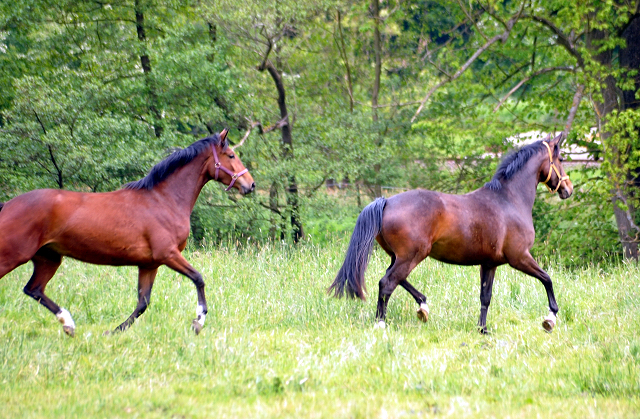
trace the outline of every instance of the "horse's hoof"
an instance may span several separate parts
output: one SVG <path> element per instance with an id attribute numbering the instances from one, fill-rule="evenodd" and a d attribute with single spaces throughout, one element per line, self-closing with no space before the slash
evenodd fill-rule
<path id="1" fill-rule="evenodd" d="M 201 331 L 203 329 L 203 325 L 196 319 L 197 320 L 193 320 L 192 324 L 192 328 L 197 336 Z"/>
<path id="2" fill-rule="evenodd" d="M 488 330 L 485 325 L 485 327 L 479 327 L 478 329 L 479 333 L 483 335 L 487 335 L 489 334 Z"/>
<path id="3" fill-rule="evenodd" d="M 542 325 L 546 332 L 551 333 L 553 330 L 556 324 L 557 319 L 555 315 L 555 314 L 550 311 L 548 315 L 544 319 Z"/>
<path id="4" fill-rule="evenodd" d="M 70 326 L 63 326 L 63 330 L 68 336 L 73 337 L 75 336 L 75 328 L 74 328 Z"/>
<path id="5" fill-rule="evenodd" d="M 417 318 L 423 322 L 427 322 L 429 314 L 427 305 L 423 303 L 422 303 L 418 309 L 417 312 Z"/>
<path id="6" fill-rule="evenodd" d="M 555 322 L 551 319 L 547 318 L 545 318 L 542 324 L 542 325 L 546 332 L 551 333 L 553 330 L 555 326 Z"/>
<path id="7" fill-rule="evenodd" d="M 385 321 L 381 320 L 380 320 L 375 324 L 374 329 L 384 329 L 386 328 L 386 324 Z"/>

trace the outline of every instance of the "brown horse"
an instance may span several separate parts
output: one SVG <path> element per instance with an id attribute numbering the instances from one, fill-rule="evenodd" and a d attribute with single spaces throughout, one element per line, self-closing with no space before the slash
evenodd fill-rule
<path id="1" fill-rule="evenodd" d="M 198 298 L 197 317 L 192 324 L 196 334 L 202 329 L 207 311 L 203 278 L 181 254 L 190 231 L 190 215 L 201 189 L 209 180 L 214 179 L 228 186 L 227 190 L 234 186 L 243 194 L 252 192 L 255 187 L 253 179 L 226 140 L 226 130 L 198 141 L 183 150 L 177 151 L 152 168 L 144 179 L 125 185 L 124 189 L 105 193 L 85 193 L 47 189 L 31 191 L 16 197 L 0 206 L 0 278 L 31 259 L 35 271 L 23 291 L 49 309 L 63 325 L 63 330 L 73 337 L 75 325 L 69 312 L 46 296 L 45 288 L 66 256 L 88 263 L 113 266 L 130 265 L 139 266 L 138 289 L 138 302 L 134 311 L 116 330 L 124 331 L 147 309 L 158 266 L 164 265 L 190 278 L 196 286 Z"/>
<path id="2" fill-rule="evenodd" d="M 552 140 L 533 143 L 505 157 L 492 180 L 479 189 L 465 195 L 453 195 L 424 190 L 414 190 L 399 194 L 388 199 L 379 198 L 364 208 L 357 220 L 344 262 L 328 292 L 340 297 L 346 292 L 348 296 L 364 299 L 364 275 L 375 239 L 391 257 L 391 264 L 380 281 L 377 311 L 377 326 L 384 327 L 388 300 L 398 284 L 409 292 L 419 305 L 417 315 L 423 322 L 428 320 L 428 308 L 425 297 L 407 281 L 408 274 L 427 256 L 447 263 L 461 265 L 480 265 L 481 286 L 480 291 L 481 310 L 478 325 L 481 332 L 486 333 L 486 320 L 496 268 L 504 263 L 540 280 L 546 289 L 550 312 L 543 322 L 545 330 L 552 331 L 557 321 L 556 315 L 558 311 L 551 280 L 548 274 L 540 268 L 529 252 L 535 237 L 532 212 L 538 182 L 544 182 L 552 193 L 558 192 L 561 199 L 566 199 L 572 194 L 573 186 L 562 168 L 558 136 Z"/>

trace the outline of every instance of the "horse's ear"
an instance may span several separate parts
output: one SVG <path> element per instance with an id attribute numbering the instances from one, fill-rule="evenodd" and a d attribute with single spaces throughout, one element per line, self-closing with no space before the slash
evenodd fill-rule
<path id="1" fill-rule="evenodd" d="M 563 133 L 560 133 L 560 134 L 552 139 L 549 140 L 549 145 L 553 147 L 559 144 L 563 137 Z"/>
<path id="2" fill-rule="evenodd" d="M 228 133 L 228 129 L 226 128 L 225 128 L 220 132 L 219 137 L 222 144 L 226 139 Z"/>

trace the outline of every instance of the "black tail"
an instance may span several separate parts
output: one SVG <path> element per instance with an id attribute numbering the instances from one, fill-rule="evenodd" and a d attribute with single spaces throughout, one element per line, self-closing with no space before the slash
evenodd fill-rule
<path id="1" fill-rule="evenodd" d="M 346 290 L 347 297 L 353 298 L 357 297 L 364 300 L 366 288 L 364 278 L 365 273 L 373 247 L 373 243 L 375 239 L 381 231 L 383 211 L 386 204 L 386 198 L 378 198 L 364 208 L 358 217 L 356 223 L 345 258 L 345 260 L 334 281 L 327 291 L 330 295 L 332 292 L 335 297 L 342 297 Z"/>

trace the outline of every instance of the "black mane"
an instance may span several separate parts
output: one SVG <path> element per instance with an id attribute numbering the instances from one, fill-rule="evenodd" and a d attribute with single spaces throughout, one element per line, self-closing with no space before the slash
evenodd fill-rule
<path id="1" fill-rule="evenodd" d="M 219 134 L 215 134 L 197 141 L 184 149 L 176 151 L 163 160 L 152 168 L 147 176 L 137 181 L 131 182 L 125 185 L 123 189 L 139 190 L 144 189 L 150 190 L 159 183 L 163 181 L 178 169 L 189 163 L 202 152 L 212 146 L 216 146 L 220 144 Z M 223 143 L 225 148 L 228 143 Z"/>
<path id="2" fill-rule="evenodd" d="M 508 181 L 517 173 L 521 170 L 531 157 L 543 149 L 546 154 L 547 152 L 546 148 L 542 143 L 544 142 L 541 140 L 523 147 L 518 150 L 513 151 L 506 155 L 499 165 L 498 168 L 491 181 L 487 182 L 484 187 L 494 191 L 499 191 L 502 187 L 502 180 Z M 557 146 L 556 146 L 553 151 L 554 158 L 558 156 L 559 150 Z"/>

